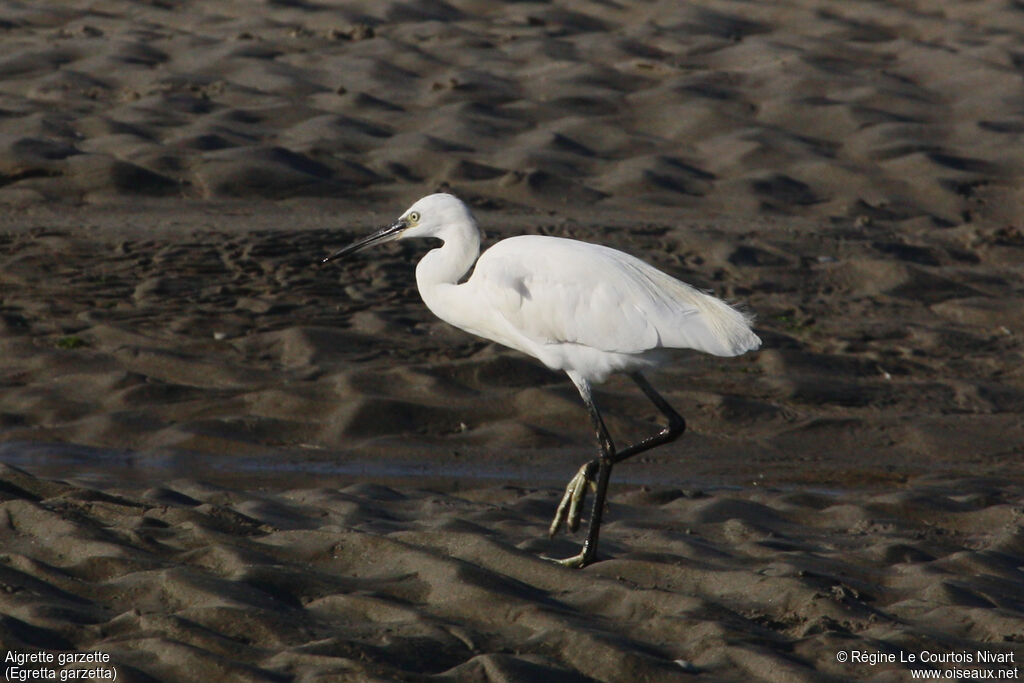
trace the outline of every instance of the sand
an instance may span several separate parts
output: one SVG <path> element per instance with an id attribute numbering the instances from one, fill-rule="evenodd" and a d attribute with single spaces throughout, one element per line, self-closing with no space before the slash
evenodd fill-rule
<path id="1" fill-rule="evenodd" d="M 0 12 L 0 454 L 0 651 L 109 652 L 122 680 L 834 680 L 908 680 L 911 663 L 841 663 L 836 653 L 1024 653 L 1024 357 L 1021 57 L 1024 52 L 1024 15 L 1013 3 L 744 3 L 212 2 L 5 2 Z M 754 312 L 764 350 L 731 360 L 684 353 L 650 379 L 689 421 L 681 441 L 616 468 L 599 563 L 574 573 L 537 558 L 572 554 L 578 539 L 544 537 L 563 485 L 593 450 L 586 415 L 570 382 L 529 359 L 447 327 L 421 305 L 411 275 L 423 245 L 397 244 L 323 268 L 317 260 L 439 189 L 467 199 L 486 231 L 485 245 L 522 232 L 569 236 L 619 247 Z M 613 379 L 596 393 L 614 436 L 623 442 L 649 434 L 655 413 L 627 379 Z"/>
<path id="2" fill-rule="evenodd" d="M 613 496 L 603 540 L 613 558 L 573 572 L 536 557 L 541 550 L 571 553 L 572 544 L 541 542 L 557 492 L 504 486 L 454 494 L 362 484 L 271 492 L 231 490 L 178 479 L 129 495 L 41 480 L 9 467 L 0 472 L 4 511 L 0 637 L 10 650 L 50 649 L 109 652 L 122 680 L 423 680 L 432 675 L 441 680 L 838 680 L 865 675 L 876 680 L 903 680 L 901 665 L 856 666 L 837 663 L 837 652 L 859 649 L 878 653 L 1021 652 L 1020 556 L 1024 548 L 1020 486 L 993 480 L 918 478 L 897 490 L 838 494 L 801 491 L 641 489 Z"/>

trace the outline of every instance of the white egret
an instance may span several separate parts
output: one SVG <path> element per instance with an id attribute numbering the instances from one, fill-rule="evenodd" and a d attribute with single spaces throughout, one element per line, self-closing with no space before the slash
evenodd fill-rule
<path id="1" fill-rule="evenodd" d="M 324 259 L 323 263 L 375 245 L 397 239 L 436 238 L 444 244 L 428 252 L 416 266 L 416 282 L 423 301 L 434 314 L 451 325 L 535 357 L 550 368 L 565 371 L 576 386 L 590 414 L 599 447 L 599 456 L 583 465 L 569 483 L 548 532 L 551 537 L 565 524 L 573 531 L 578 528 L 587 488 L 594 488 L 595 496 L 588 532 L 579 555 L 557 561 L 569 567 L 582 567 L 594 561 L 612 465 L 679 437 L 685 429 L 685 421 L 656 391 L 639 372 L 664 360 L 666 349 L 693 349 L 720 356 L 734 356 L 760 347 L 760 340 L 750 329 L 751 319 L 728 304 L 670 276 L 632 256 L 607 247 L 564 238 L 530 235 L 503 239 L 480 256 L 480 231 L 468 207 L 453 195 L 443 193 L 426 196 L 411 206 L 398 220 Z M 594 401 L 590 387 L 618 370 L 628 374 L 669 423 L 657 434 L 617 451 Z M 460 282 L 472 267 L 472 276 Z"/>

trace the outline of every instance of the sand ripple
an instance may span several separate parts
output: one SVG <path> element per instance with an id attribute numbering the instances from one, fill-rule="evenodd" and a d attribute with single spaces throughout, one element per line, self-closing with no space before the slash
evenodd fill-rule
<path id="1" fill-rule="evenodd" d="M 495 487 L 457 496 L 357 483 L 341 489 L 298 489 L 276 494 L 252 494 L 180 480 L 130 495 L 45 480 L 5 466 L 0 473 L 3 548 L 0 565 L 3 640 L 8 647 L 110 651 L 125 680 L 168 679 L 202 671 L 235 680 L 273 680 L 314 675 L 380 680 L 671 680 L 684 673 L 753 680 L 816 680 L 864 673 L 836 662 L 836 651 L 860 648 L 885 652 L 984 650 L 1011 652 L 1020 647 L 1022 537 L 1020 488 L 979 480 L 944 482 L 918 478 L 895 494 L 728 493 L 649 488 L 611 499 L 615 521 L 605 527 L 605 545 L 616 557 L 579 572 L 562 569 L 536 557 L 555 497 L 550 491 Z M 880 679 L 900 668 L 886 664 L 869 672 Z"/>
<path id="2" fill-rule="evenodd" d="M 84 1 L 40 8 L 9 2 L 0 13 L 6 43 L 0 67 L 0 201 L 30 202 L 53 198 L 99 200 L 120 196 L 250 197 L 353 196 L 402 197 L 449 185 L 476 202 L 540 205 L 593 202 L 699 207 L 714 211 L 762 211 L 950 225 L 975 216 L 1008 221 L 1020 210 L 1018 138 L 1024 127 L 1019 108 L 1019 57 L 1024 45 L 1016 9 L 1004 2 L 956 3 L 930 14 L 897 4 L 819 2 L 781 8 L 706 2 L 696 7 L 669 1 L 645 5 L 389 2 L 326 4 L 264 3 L 258 9 L 226 1 L 137 6 L 114 2 L 101 14 Z"/>
<path id="3" fill-rule="evenodd" d="M 575 573 L 536 558 L 555 493 L 502 487 L 452 494 L 371 486 L 247 493 L 179 480 L 144 491 L 119 493 L 32 477 L 8 466 L 0 472 L 2 638 L 8 647 L 108 651 L 125 680 L 174 679 L 199 671 L 229 680 L 270 680 L 317 675 L 366 680 L 669 680 L 698 673 L 745 680 L 796 681 L 862 676 L 863 668 L 837 663 L 835 652 L 860 648 L 880 652 L 1019 651 L 1023 612 L 1019 594 L 1024 547 L 1020 487 L 979 480 L 937 482 L 924 477 L 889 495 L 644 489 L 614 497 L 603 541 L 615 558 Z M 869 672 L 880 681 L 901 668 L 887 663 Z M 554 550 L 569 552 L 572 544 L 563 541 Z"/>

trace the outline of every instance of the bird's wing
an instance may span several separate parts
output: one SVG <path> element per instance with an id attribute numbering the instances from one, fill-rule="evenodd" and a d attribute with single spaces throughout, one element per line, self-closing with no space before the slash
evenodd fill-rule
<path id="1" fill-rule="evenodd" d="M 472 279 L 484 302 L 515 331 L 540 344 L 572 343 L 617 353 L 638 353 L 659 347 L 692 348 L 719 355 L 734 355 L 756 347 L 755 337 L 743 315 L 723 302 L 684 283 L 627 254 L 603 246 L 552 237 L 524 236 L 501 241 L 479 258 Z"/>

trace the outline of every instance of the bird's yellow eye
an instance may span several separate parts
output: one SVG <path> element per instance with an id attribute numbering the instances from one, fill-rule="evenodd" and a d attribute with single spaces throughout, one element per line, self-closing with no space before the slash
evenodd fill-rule
<path id="1" fill-rule="evenodd" d="M 420 214 L 417 212 L 412 212 L 407 216 L 407 220 L 410 224 L 414 225 L 418 223 L 420 219 Z"/>

